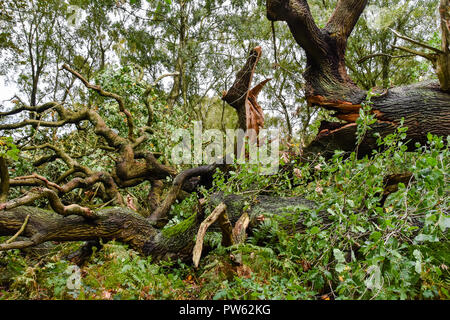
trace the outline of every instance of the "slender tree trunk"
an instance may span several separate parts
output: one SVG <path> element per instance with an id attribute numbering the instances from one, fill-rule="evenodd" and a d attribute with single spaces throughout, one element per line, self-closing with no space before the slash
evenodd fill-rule
<path id="1" fill-rule="evenodd" d="M 10 187 L 9 174 L 7 163 L 7 161 L 5 157 L 0 157 L 0 203 L 3 203 L 7 201 L 8 197 L 9 187 Z"/>
<path id="2" fill-rule="evenodd" d="M 178 98 L 182 95 L 185 100 L 185 92 L 186 88 L 185 79 L 185 62 L 184 58 L 186 46 L 188 23 L 186 9 L 186 5 L 185 1 L 180 1 L 180 16 L 179 35 L 177 47 L 177 58 L 175 64 L 175 71 L 178 72 L 178 75 L 174 77 L 174 82 L 171 91 L 169 95 L 168 102 L 169 110 L 173 107 Z M 184 107 L 186 103 L 184 100 Z"/>

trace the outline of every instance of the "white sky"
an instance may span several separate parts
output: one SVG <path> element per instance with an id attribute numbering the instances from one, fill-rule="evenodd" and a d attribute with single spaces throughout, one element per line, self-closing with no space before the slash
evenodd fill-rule
<path id="1" fill-rule="evenodd" d="M 6 77 L 4 76 L 0 76 L 0 108 L 5 107 L 11 107 L 13 104 L 8 101 L 4 101 L 4 100 L 8 100 L 12 98 L 17 92 L 17 87 L 13 84 L 12 83 L 6 84 Z"/>

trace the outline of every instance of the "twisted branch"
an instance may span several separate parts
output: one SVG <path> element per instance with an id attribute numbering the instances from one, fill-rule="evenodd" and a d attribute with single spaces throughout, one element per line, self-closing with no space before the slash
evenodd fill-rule
<path id="1" fill-rule="evenodd" d="M 79 73 L 71 68 L 65 63 L 62 68 L 70 72 L 76 77 L 81 80 L 86 87 L 95 91 L 102 96 L 112 98 L 116 100 L 119 106 L 119 110 L 125 114 L 127 119 L 128 131 L 128 137 L 130 141 L 134 141 L 134 125 L 131 113 L 125 108 L 125 104 L 123 98 L 117 94 L 105 91 L 98 85 L 94 85 L 90 83 Z"/>
<path id="2" fill-rule="evenodd" d="M 97 217 L 95 213 L 88 208 L 80 206 L 76 204 L 72 204 L 67 206 L 64 205 L 61 200 L 58 196 L 55 191 L 47 188 L 35 188 L 22 197 L 11 200 L 5 203 L 0 204 L 0 211 L 5 210 L 9 210 L 21 206 L 27 205 L 37 200 L 46 197 L 49 201 L 50 205 L 55 212 L 63 216 L 76 215 L 81 216 L 88 219 L 92 219 Z"/>

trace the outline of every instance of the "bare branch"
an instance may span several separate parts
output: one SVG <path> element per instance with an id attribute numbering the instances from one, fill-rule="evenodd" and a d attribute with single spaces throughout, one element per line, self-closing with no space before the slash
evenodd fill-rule
<path id="1" fill-rule="evenodd" d="M 34 241 L 30 240 L 26 240 L 24 241 L 19 241 L 8 244 L 0 244 L 0 251 L 3 251 L 15 249 L 21 249 L 29 247 L 36 245 L 36 244 Z"/>
<path id="2" fill-rule="evenodd" d="M 28 119 L 17 123 L 7 124 L 1 124 L 0 126 L 0 130 L 12 130 L 24 127 L 30 125 L 40 126 L 45 127 L 53 128 L 60 127 L 69 122 L 65 120 L 63 120 L 54 122 L 52 121 L 43 121 L 32 119 Z"/>
<path id="3" fill-rule="evenodd" d="M 60 121 L 45 121 L 32 119 L 28 119 L 17 123 L 5 124 L 0 124 L 0 130 L 9 130 L 16 129 L 31 125 L 46 127 L 51 127 L 55 128 L 64 126 L 66 124 L 71 123 L 75 124 L 80 122 L 84 120 L 88 120 L 89 116 L 86 108 L 77 112 L 68 111 L 58 104 L 53 106 L 58 113 Z"/>
<path id="4" fill-rule="evenodd" d="M 436 56 L 432 54 L 422 53 L 424 52 L 419 51 L 409 48 L 401 46 L 394 46 L 394 48 L 407 52 L 411 53 L 411 54 L 423 57 L 430 61 L 434 63 L 436 60 Z"/>
<path id="5" fill-rule="evenodd" d="M 175 201 L 178 195 L 182 188 L 184 181 L 192 177 L 200 176 L 214 173 L 218 165 L 214 164 L 211 165 L 203 166 L 186 170 L 177 175 L 173 182 L 172 188 L 167 195 L 163 202 L 158 208 L 150 217 L 150 220 L 157 221 L 165 219 L 168 212 L 169 212 L 172 205 Z"/>
<path id="6" fill-rule="evenodd" d="M 173 72 L 175 73 L 167 73 L 160 76 L 151 84 L 151 87 L 155 87 L 156 86 L 158 82 L 167 77 L 170 77 L 177 76 L 181 73 L 177 72 Z"/>
<path id="7" fill-rule="evenodd" d="M 21 103 L 21 106 L 12 110 L 4 112 L 0 112 L 0 117 L 5 116 L 7 116 L 17 114 L 24 111 L 29 111 L 39 113 L 41 113 L 57 106 L 61 106 L 62 107 L 58 102 L 49 102 L 44 104 L 40 106 L 28 106 L 20 102 L 18 103 Z"/>
<path id="8" fill-rule="evenodd" d="M 400 34 L 400 33 L 395 30 L 391 28 L 389 28 L 396 36 L 402 39 L 417 45 L 422 47 L 433 51 L 439 54 L 444 53 L 444 52 L 439 49 L 433 47 L 423 43 L 419 41 L 405 36 Z M 424 56 L 424 54 L 421 55 Z"/>
<path id="9" fill-rule="evenodd" d="M 16 234 L 5 242 L 7 244 L 9 244 L 16 240 L 22 233 L 25 229 L 27 224 L 30 217 L 30 215 L 27 215 L 24 221 L 24 222 L 21 227 Z"/>
<path id="10" fill-rule="evenodd" d="M 132 141 L 134 141 L 134 125 L 131 113 L 125 108 L 124 99 L 120 96 L 114 93 L 108 92 L 103 90 L 100 86 L 91 84 L 79 73 L 71 68 L 65 63 L 62 68 L 70 72 L 76 77 L 81 80 L 86 87 L 95 91 L 102 96 L 112 98 L 116 100 L 119 106 L 119 110 L 125 114 L 127 119 L 128 131 L 128 138 Z"/>
<path id="11" fill-rule="evenodd" d="M 144 104 L 145 104 L 147 108 L 148 114 L 147 126 L 151 125 L 153 121 L 153 109 L 148 99 L 149 94 L 151 93 L 153 89 L 157 84 L 160 81 L 166 77 L 175 76 L 177 76 L 181 73 L 177 72 L 173 72 L 175 73 L 170 73 L 164 74 L 160 76 L 150 85 L 149 85 L 144 93 Z"/>
<path id="12" fill-rule="evenodd" d="M 45 144 L 34 146 L 26 147 L 22 149 L 24 150 L 28 150 L 45 149 L 45 148 L 53 150 L 56 153 L 57 157 L 64 161 L 70 169 L 74 169 L 76 171 L 80 171 L 86 174 L 87 175 L 91 175 L 94 173 L 88 167 L 80 165 L 79 163 L 70 156 L 61 148 L 49 143 L 45 143 Z M 52 159 L 52 157 L 49 158 Z"/>
<path id="13" fill-rule="evenodd" d="M 414 57 L 415 55 L 416 54 L 406 55 L 402 55 L 396 56 L 384 53 L 378 53 L 374 54 L 368 55 L 362 58 L 357 61 L 357 64 L 361 64 L 367 60 L 377 57 L 387 57 L 393 59 L 401 58 Z"/>
<path id="14" fill-rule="evenodd" d="M 39 184 L 37 181 L 42 181 L 47 187 L 51 187 L 57 189 L 58 191 L 62 191 L 64 189 L 55 183 L 48 181 L 48 179 L 42 176 L 37 174 L 38 173 L 33 173 L 32 175 L 26 176 L 22 176 L 14 178 L 10 181 L 16 183 L 15 185 L 19 185 L 21 180 L 30 181 L 36 181 L 36 183 Z"/>
<path id="15" fill-rule="evenodd" d="M 14 199 L 5 203 L 0 204 L 0 210 L 9 210 L 14 208 L 32 203 L 35 201 L 44 197 L 48 199 L 51 207 L 57 213 L 63 216 L 76 215 L 84 217 L 90 219 L 96 218 L 96 214 L 88 208 L 82 207 L 76 204 L 65 206 L 61 201 L 57 194 L 53 190 L 46 188 L 35 188 L 21 198 Z"/>
<path id="16" fill-rule="evenodd" d="M 33 166 L 36 167 L 38 167 L 44 164 L 55 161 L 59 157 L 55 154 L 51 154 L 53 155 L 47 155 L 43 156 L 37 160 L 33 162 Z M 23 147 L 22 150 L 24 149 Z"/>

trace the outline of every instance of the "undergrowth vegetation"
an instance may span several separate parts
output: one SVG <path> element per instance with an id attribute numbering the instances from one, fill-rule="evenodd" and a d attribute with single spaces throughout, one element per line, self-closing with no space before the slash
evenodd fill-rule
<path id="1" fill-rule="evenodd" d="M 220 233 L 210 233 L 205 241 L 208 248 L 197 270 L 188 262 L 174 261 L 156 263 L 150 258 L 143 257 L 120 243 L 106 243 L 102 250 L 94 253 L 89 262 L 80 268 L 70 264 L 65 256 L 79 247 L 81 243 L 57 244 L 38 257 L 15 251 L 0 252 L 0 299 L 303 299 L 450 299 L 450 293 L 448 229 L 450 225 L 448 196 L 449 140 L 430 135 L 425 146 L 416 145 L 416 152 L 408 152 L 404 138 L 407 129 L 400 127 L 397 132 L 384 138 L 378 137 L 379 150 L 370 157 L 358 159 L 355 152 L 349 155 L 338 152 L 329 160 L 319 158 L 313 163 L 300 165 L 295 158 L 289 163 L 282 163 L 282 168 L 277 175 L 257 175 L 253 166 L 236 166 L 225 183 L 224 176 L 217 172 L 212 190 L 203 190 L 206 196 L 219 191 L 229 194 L 248 195 L 248 209 L 257 194 L 304 197 L 317 203 L 316 209 L 300 208 L 278 215 L 266 213 L 264 219 L 249 235 L 245 243 L 228 247 L 220 246 Z M 174 206 L 170 226 L 189 217 L 199 196 L 195 195 Z M 386 193 L 388 177 L 402 174 L 408 177 L 407 181 L 398 183 L 394 189 Z M 307 229 L 297 233 L 291 218 L 301 216 Z"/>

